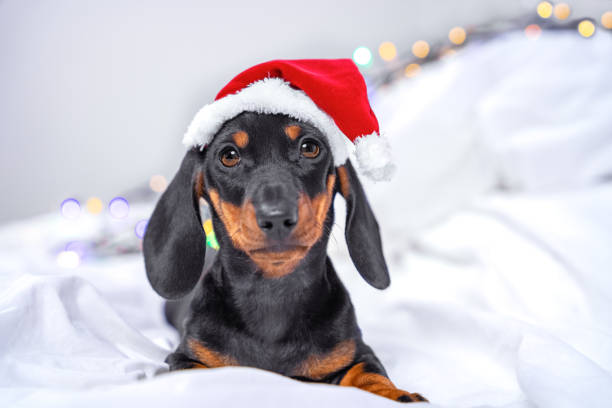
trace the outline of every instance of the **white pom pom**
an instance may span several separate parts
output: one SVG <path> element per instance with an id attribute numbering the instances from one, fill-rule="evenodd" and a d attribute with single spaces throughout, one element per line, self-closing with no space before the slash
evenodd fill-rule
<path id="1" fill-rule="evenodd" d="M 377 181 L 390 180 L 395 172 L 396 167 L 392 161 L 391 148 L 386 138 L 382 137 L 375 132 L 371 134 L 359 137 L 355 141 L 355 154 L 358 167 L 361 173 L 373 180 Z"/>

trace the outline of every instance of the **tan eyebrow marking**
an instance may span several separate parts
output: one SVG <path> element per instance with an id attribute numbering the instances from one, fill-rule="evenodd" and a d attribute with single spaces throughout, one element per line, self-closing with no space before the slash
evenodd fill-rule
<path id="1" fill-rule="evenodd" d="M 243 148 L 248 144 L 249 138 L 248 134 L 243 131 L 239 131 L 233 134 L 233 139 L 236 144 L 239 148 Z"/>
<path id="2" fill-rule="evenodd" d="M 292 140 L 296 140 L 299 135 L 300 135 L 301 131 L 302 130 L 300 126 L 296 125 L 292 125 L 285 127 L 284 131 L 287 136 Z"/>

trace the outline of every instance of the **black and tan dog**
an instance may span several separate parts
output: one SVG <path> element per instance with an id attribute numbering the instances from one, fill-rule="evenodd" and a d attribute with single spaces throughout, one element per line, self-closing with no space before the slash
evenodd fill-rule
<path id="1" fill-rule="evenodd" d="M 372 350 L 363 342 L 350 298 L 326 254 L 330 230 L 334 221 L 333 202 L 336 192 L 340 192 L 347 202 L 346 237 L 351 258 L 362 277 L 375 288 L 383 289 L 390 284 L 377 224 L 351 162 L 336 168 L 326 138 L 317 128 L 284 115 L 269 115 L 246 112 L 226 122 L 206 149 L 188 151 L 177 174 L 159 201 L 149 222 L 144 240 L 144 251 L 147 274 L 154 289 L 167 299 L 183 299 L 168 310 L 170 321 L 181 331 L 182 339 L 176 351 L 166 358 L 171 370 L 241 365 L 270 370 L 296 379 L 356 387 L 401 402 L 426 401 L 421 395 L 396 388 Z M 212 267 L 202 276 L 205 253 L 205 236 L 200 219 L 198 201 L 202 196 L 209 204 L 220 249 Z"/>

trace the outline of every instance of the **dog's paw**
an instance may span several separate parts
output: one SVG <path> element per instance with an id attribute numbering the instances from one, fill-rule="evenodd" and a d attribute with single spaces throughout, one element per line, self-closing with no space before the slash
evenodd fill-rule
<path id="1" fill-rule="evenodd" d="M 381 388 L 377 388 L 371 389 L 369 391 L 380 396 L 399 402 L 405 403 L 418 402 L 429 402 L 424 397 L 417 393 L 412 393 L 393 387 L 389 387 Z"/>
<path id="2" fill-rule="evenodd" d="M 419 394 L 417 393 L 410 393 L 402 390 L 403 394 L 397 397 L 395 401 L 407 403 L 412 402 L 428 402 L 428 400 Z"/>
<path id="3" fill-rule="evenodd" d="M 189 358 L 182 353 L 178 352 L 174 352 L 167 356 L 165 361 L 169 366 L 169 370 L 172 371 L 190 369 L 207 368 L 206 366 L 199 362 Z"/>

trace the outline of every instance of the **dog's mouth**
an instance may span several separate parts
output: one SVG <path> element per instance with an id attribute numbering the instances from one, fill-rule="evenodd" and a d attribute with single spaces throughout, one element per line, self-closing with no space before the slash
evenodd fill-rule
<path id="1" fill-rule="evenodd" d="M 248 252 L 249 256 L 252 258 L 254 262 L 264 269 L 272 269 L 276 270 L 279 267 L 287 267 L 287 269 L 291 269 L 296 266 L 309 250 L 309 246 L 297 245 L 275 244 L 259 248 Z"/>
<path id="2" fill-rule="evenodd" d="M 264 247 L 258 248 L 250 251 L 251 254 L 264 255 L 272 253 L 276 253 L 277 254 L 290 252 L 302 250 L 306 250 L 308 247 L 303 245 L 283 244 L 271 244 L 273 245 L 268 245 Z"/>

